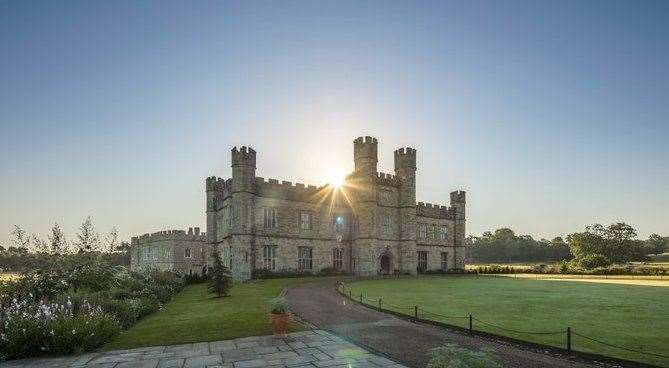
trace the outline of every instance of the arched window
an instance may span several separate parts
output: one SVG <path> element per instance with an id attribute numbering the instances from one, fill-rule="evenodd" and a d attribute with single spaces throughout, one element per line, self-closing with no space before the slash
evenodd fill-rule
<path id="1" fill-rule="evenodd" d="M 186 248 L 185 251 L 185 258 L 191 258 L 191 252 L 190 248 Z"/>

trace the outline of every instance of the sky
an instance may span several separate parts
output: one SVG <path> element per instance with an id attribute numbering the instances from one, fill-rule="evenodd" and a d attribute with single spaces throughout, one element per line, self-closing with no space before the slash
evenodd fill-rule
<path id="1" fill-rule="evenodd" d="M 204 180 L 208 176 L 230 177 L 230 148 L 244 144 L 258 151 L 258 176 L 321 185 L 335 172 L 353 170 L 353 139 L 368 135 L 379 138 L 379 171 L 393 172 L 393 149 L 409 146 L 418 149 L 417 200 L 448 205 L 450 191 L 467 190 L 468 235 L 509 226 L 518 233 L 545 239 L 582 230 L 587 224 L 625 221 L 635 226 L 643 238 L 654 232 L 669 235 L 669 1 L 334 1 L 330 2 L 184 1 L 0 1 L 0 225 L 0 244 L 8 244 L 14 224 L 45 237 L 54 222 L 60 223 L 71 241 L 81 221 L 90 215 L 101 234 L 117 226 L 122 238 L 159 230 L 205 226 Z"/>

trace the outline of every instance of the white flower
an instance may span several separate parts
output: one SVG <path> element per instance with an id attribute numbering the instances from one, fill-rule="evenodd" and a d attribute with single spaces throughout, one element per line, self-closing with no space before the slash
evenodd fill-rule
<path id="1" fill-rule="evenodd" d="M 51 330 L 50 333 L 50 335 L 55 336 L 55 334 L 53 330 Z"/>
<path id="2" fill-rule="evenodd" d="M 76 331 L 74 328 L 72 331 L 73 336 L 75 333 L 76 335 Z"/>

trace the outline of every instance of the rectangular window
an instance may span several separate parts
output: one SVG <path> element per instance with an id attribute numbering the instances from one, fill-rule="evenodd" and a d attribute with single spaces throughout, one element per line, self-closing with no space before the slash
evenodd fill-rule
<path id="1" fill-rule="evenodd" d="M 428 252 L 426 251 L 418 251 L 418 271 L 423 271 L 427 270 L 428 258 Z"/>
<path id="2" fill-rule="evenodd" d="M 276 246 L 270 245 L 266 245 L 263 247 L 262 268 L 268 270 L 275 270 L 275 260 Z"/>
<path id="3" fill-rule="evenodd" d="M 302 271 L 305 270 L 312 270 L 312 248 L 308 247 L 298 247 L 298 270 Z"/>
<path id="4" fill-rule="evenodd" d="M 340 248 L 333 248 L 333 267 L 338 270 L 342 270 L 343 268 L 343 250 Z"/>
<path id="5" fill-rule="evenodd" d="M 442 240 L 446 240 L 447 238 L 447 232 L 448 234 L 447 226 L 441 226 L 440 229 L 440 239 Z"/>
<path id="6" fill-rule="evenodd" d="M 333 218 L 333 225 L 336 232 L 342 232 L 344 227 L 344 216 L 342 215 L 334 215 Z"/>
<path id="7" fill-rule="evenodd" d="M 444 272 L 445 271 L 448 269 L 448 252 L 441 252 L 441 268 Z"/>
<path id="8" fill-rule="evenodd" d="M 277 213 L 276 209 L 272 208 L 265 208 L 264 211 L 264 228 L 268 229 L 271 228 L 276 228 L 277 226 Z"/>
<path id="9" fill-rule="evenodd" d="M 311 213 L 307 212 L 301 212 L 300 215 L 300 229 L 303 230 L 311 230 L 312 226 L 312 222 L 311 220 L 312 216 Z"/>
<path id="10" fill-rule="evenodd" d="M 383 227 L 383 229 L 384 233 L 389 234 L 391 233 L 391 220 L 390 216 L 386 215 L 383 218 L 383 223 L 382 221 Z"/>
<path id="11" fill-rule="evenodd" d="M 418 224 L 418 238 L 421 239 L 426 239 L 427 237 L 427 225 L 425 224 L 422 223 Z"/>

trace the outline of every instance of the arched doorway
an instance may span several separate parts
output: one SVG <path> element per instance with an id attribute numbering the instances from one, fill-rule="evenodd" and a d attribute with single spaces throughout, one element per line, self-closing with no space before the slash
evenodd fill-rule
<path id="1" fill-rule="evenodd" d="M 380 260 L 380 270 L 382 275 L 387 275 L 391 274 L 392 262 L 391 256 L 389 253 L 385 253 L 381 255 Z"/>

